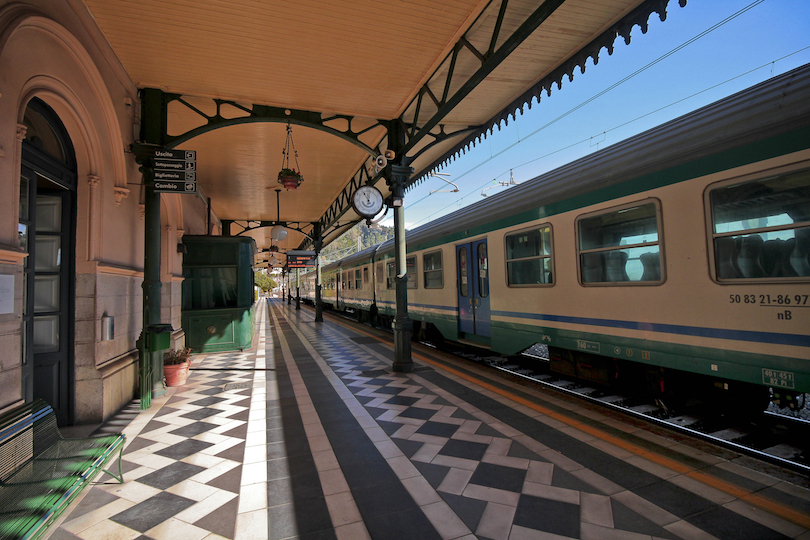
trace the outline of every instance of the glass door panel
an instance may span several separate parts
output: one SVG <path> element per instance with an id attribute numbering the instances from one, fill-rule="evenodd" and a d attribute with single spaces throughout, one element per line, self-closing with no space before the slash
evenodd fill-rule
<path id="1" fill-rule="evenodd" d="M 489 282 L 487 241 L 485 239 L 470 243 L 456 246 L 457 260 L 459 323 L 459 331 L 466 333 L 486 337 L 490 336 L 490 319 Z"/>
<path id="2" fill-rule="evenodd" d="M 469 244 L 456 246 L 457 260 L 457 269 L 459 324 L 459 331 L 466 333 L 470 333 L 474 332 L 474 313 L 472 299 L 470 295 L 469 256 Z"/>
<path id="3" fill-rule="evenodd" d="M 485 238 L 484 240 L 473 242 L 472 246 L 476 254 L 476 281 L 474 307 L 475 311 L 475 334 L 481 336 L 486 337 L 490 337 L 491 316 L 489 288 L 488 257 L 487 242 Z"/>

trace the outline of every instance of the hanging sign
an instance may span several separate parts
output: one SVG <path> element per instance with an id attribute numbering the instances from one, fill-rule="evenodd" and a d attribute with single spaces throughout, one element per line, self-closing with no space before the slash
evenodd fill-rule
<path id="1" fill-rule="evenodd" d="M 196 174 L 196 151 L 159 149 L 154 151 L 154 182 L 155 192 L 188 193 L 197 193 Z"/>
<path id="2" fill-rule="evenodd" d="M 314 251 L 292 250 L 286 252 L 287 262 L 287 268 L 314 268 L 316 265 L 316 257 Z"/>
<path id="3" fill-rule="evenodd" d="M 170 181 L 161 181 L 155 180 L 154 184 L 155 192 L 185 193 L 196 193 L 197 189 L 197 185 L 196 182 Z"/>

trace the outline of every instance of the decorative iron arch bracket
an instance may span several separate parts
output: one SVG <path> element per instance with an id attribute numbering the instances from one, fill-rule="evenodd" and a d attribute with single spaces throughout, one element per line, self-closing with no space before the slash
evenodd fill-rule
<path id="1" fill-rule="evenodd" d="M 238 232 L 229 236 L 239 236 L 247 232 L 258 229 L 268 227 L 272 227 L 276 225 L 280 225 L 288 229 L 296 231 L 305 236 L 308 240 L 304 241 L 314 241 L 313 234 L 304 231 L 303 227 L 315 227 L 315 223 L 305 222 L 294 222 L 259 220 L 221 220 L 223 228 L 235 225 L 242 229 Z"/>
<path id="2" fill-rule="evenodd" d="M 383 127 L 388 131 L 389 123 L 381 120 L 374 120 L 372 125 L 356 131 L 351 128 L 355 117 L 338 114 L 326 116 L 319 112 L 290 109 L 255 104 L 248 107 L 234 101 L 210 98 L 216 109 L 216 114 L 207 114 L 187 101 L 183 95 L 163 92 L 161 89 L 145 88 L 140 90 L 141 110 L 141 129 L 140 136 L 141 142 L 171 149 L 197 136 L 219 128 L 235 125 L 262 122 L 290 123 L 319 130 L 344 140 L 356 146 L 373 157 L 381 154 L 380 149 L 371 147 L 360 140 L 361 136 L 376 128 Z M 204 124 L 179 135 L 168 135 L 168 107 L 173 101 L 200 117 Z M 227 118 L 222 115 L 222 107 L 226 105 L 242 112 L 244 116 Z M 347 127 L 343 131 L 327 124 L 343 120 Z"/>

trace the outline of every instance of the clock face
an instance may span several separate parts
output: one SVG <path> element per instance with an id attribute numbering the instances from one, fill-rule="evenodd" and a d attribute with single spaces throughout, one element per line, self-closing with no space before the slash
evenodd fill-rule
<path id="1" fill-rule="evenodd" d="M 382 194 L 379 190 L 369 185 L 358 188 L 353 197 L 353 205 L 355 210 L 362 216 L 366 218 L 370 218 L 376 215 L 382 209 L 383 203 L 383 198 Z"/>

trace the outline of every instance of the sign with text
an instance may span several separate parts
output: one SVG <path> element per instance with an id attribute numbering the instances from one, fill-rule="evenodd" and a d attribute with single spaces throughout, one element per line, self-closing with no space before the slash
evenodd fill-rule
<path id="1" fill-rule="evenodd" d="M 187 182 L 179 181 L 175 182 L 155 181 L 154 184 L 155 192 L 184 193 L 196 193 L 197 189 L 197 185 L 196 182 Z"/>
<path id="2" fill-rule="evenodd" d="M 316 265 L 316 256 L 314 251 L 293 250 L 286 252 L 287 260 L 287 268 L 314 268 Z"/>
<path id="3" fill-rule="evenodd" d="M 196 151 L 159 149 L 154 151 L 154 182 L 155 192 L 162 193 L 197 193 L 196 174 Z"/>
<path id="4" fill-rule="evenodd" d="M 163 181 L 186 182 L 196 182 L 196 172 L 170 171 L 154 170 L 154 177 L 155 181 Z"/>

